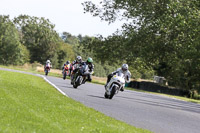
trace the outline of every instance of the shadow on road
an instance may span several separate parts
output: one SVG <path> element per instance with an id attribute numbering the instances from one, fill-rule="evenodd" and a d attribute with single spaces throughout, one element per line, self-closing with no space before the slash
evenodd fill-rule
<path id="1" fill-rule="evenodd" d="M 92 95 L 87 95 L 87 96 L 99 98 L 106 99 L 104 97 Z"/>

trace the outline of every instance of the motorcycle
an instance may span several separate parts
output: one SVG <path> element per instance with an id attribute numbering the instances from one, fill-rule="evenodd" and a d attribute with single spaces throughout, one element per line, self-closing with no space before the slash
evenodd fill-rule
<path id="1" fill-rule="evenodd" d="M 46 65 L 45 66 L 45 71 L 44 69 L 45 72 L 46 77 L 50 71 L 50 65 L 48 64 Z"/>
<path id="2" fill-rule="evenodd" d="M 124 74 L 122 73 L 118 73 L 112 77 L 110 81 L 107 85 L 105 89 L 106 90 L 104 96 L 105 98 L 112 99 L 114 95 L 116 95 L 123 86 L 124 88 L 125 83 Z"/>
<path id="3" fill-rule="evenodd" d="M 74 75 L 74 78 L 72 82 L 73 87 L 76 88 L 81 85 L 81 84 L 86 82 L 86 78 L 88 78 L 86 76 L 91 73 L 89 73 L 88 65 L 84 64 L 84 65 L 79 66 L 79 68 Z"/>
<path id="4" fill-rule="evenodd" d="M 70 76 L 70 71 L 69 73 L 70 65 L 71 64 L 69 64 L 65 66 L 63 70 L 63 78 L 65 81 L 66 77 L 66 76 Z"/>

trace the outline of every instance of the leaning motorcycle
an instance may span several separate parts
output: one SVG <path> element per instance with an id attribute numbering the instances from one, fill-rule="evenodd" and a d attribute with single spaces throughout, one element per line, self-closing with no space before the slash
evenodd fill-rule
<path id="1" fill-rule="evenodd" d="M 112 99 L 114 95 L 116 95 L 119 91 L 125 84 L 124 74 L 122 73 L 118 73 L 112 77 L 110 81 L 107 85 L 105 89 L 106 90 L 104 96 L 105 98 Z"/>
<path id="2" fill-rule="evenodd" d="M 70 67 L 70 64 L 69 64 L 65 66 L 63 70 L 63 79 L 65 79 L 67 78 L 65 77 L 70 75 L 69 71 Z"/>
<path id="3" fill-rule="evenodd" d="M 86 77 L 89 73 L 88 65 L 84 64 L 85 65 L 81 65 L 74 75 L 74 78 L 72 83 L 74 88 L 76 88 L 81 85 L 81 84 L 85 82 L 86 78 Z"/>

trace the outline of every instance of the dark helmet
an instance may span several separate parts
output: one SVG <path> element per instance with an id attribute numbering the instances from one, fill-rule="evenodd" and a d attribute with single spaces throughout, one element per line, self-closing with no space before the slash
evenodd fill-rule
<path id="1" fill-rule="evenodd" d="M 70 61 L 66 61 L 66 64 L 70 64 Z"/>

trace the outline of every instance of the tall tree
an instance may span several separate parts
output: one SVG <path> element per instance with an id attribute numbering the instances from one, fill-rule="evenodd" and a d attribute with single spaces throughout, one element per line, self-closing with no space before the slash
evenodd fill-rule
<path id="1" fill-rule="evenodd" d="M 15 65 L 16 64 L 23 64 L 28 61 L 29 55 L 29 53 L 26 48 L 22 45 L 21 45 L 17 29 L 16 30 L 15 26 L 9 18 L 9 16 L 4 16 L 0 15 L 0 63 L 6 65 L 11 64 Z"/>
<path id="2" fill-rule="evenodd" d="M 21 40 L 20 40 L 23 45 L 25 45 L 30 52 L 30 62 L 32 62 L 36 61 L 42 63 L 43 63 L 48 59 L 52 59 L 56 60 L 57 58 L 56 51 L 56 47 L 58 42 L 61 41 L 59 37 L 59 36 L 54 29 L 55 26 L 47 19 L 44 18 L 32 17 L 25 15 L 20 15 L 20 16 L 14 19 L 14 23 L 15 23 L 18 29 L 21 34 Z"/>

